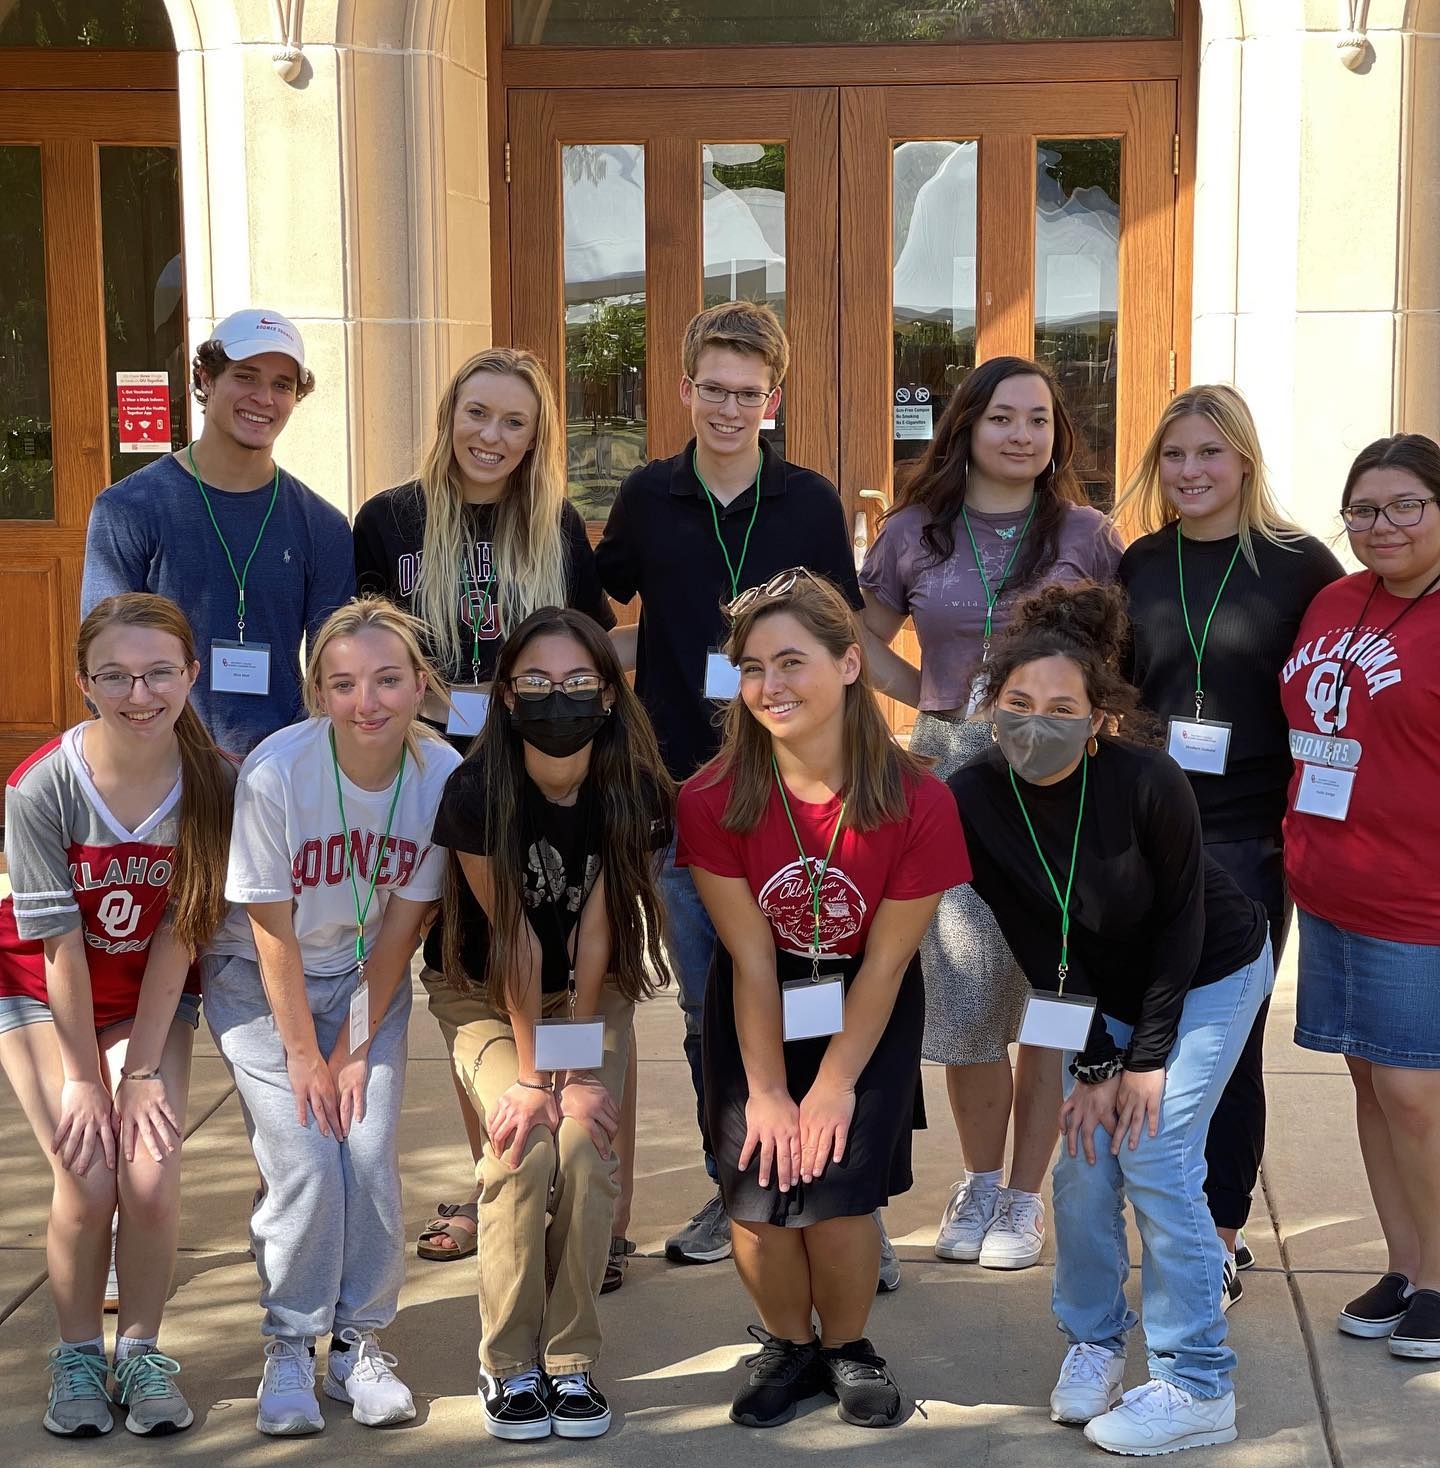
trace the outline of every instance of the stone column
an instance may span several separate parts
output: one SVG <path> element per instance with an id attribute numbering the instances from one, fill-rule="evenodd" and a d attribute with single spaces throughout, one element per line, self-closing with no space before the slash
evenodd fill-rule
<path id="1" fill-rule="evenodd" d="M 187 306 L 192 344 L 229 311 L 254 303 L 278 309 L 300 325 L 318 385 L 285 430 L 280 456 L 287 467 L 349 514 L 369 495 L 412 475 L 428 435 L 437 388 L 462 354 L 490 342 L 484 6 L 477 0 L 314 0 L 304 6 L 298 56 L 287 66 L 274 55 L 284 45 L 273 0 L 167 0 L 178 43 Z M 295 0 L 280 0 L 282 16 L 295 11 Z"/>

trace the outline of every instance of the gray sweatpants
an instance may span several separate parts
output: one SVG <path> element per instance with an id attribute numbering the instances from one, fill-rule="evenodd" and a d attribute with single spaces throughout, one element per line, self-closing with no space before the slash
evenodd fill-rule
<path id="1" fill-rule="evenodd" d="M 266 1195 L 251 1217 L 251 1237 L 260 1277 L 265 1336 L 289 1338 L 315 1337 L 344 1329 L 382 1330 L 393 1320 L 404 1275 L 404 1231 L 396 1133 L 402 1100 L 411 988 L 403 982 L 370 1044 L 364 1118 L 343 1141 L 322 1135 L 312 1114 L 303 1128 L 298 1124 L 282 1040 L 264 992 L 258 965 L 245 958 L 213 955 L 202 961 L 204 1013 L 236 1085 Z M 329 1054 L 346 1023 L 357 976 L 353 972 L 334 978 L 307 977 L 307 994 L 321 1054 Z"/>

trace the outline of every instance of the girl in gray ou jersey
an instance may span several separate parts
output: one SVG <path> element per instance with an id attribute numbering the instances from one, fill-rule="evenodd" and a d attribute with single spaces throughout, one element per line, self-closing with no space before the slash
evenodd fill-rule
<path id="1" fill-rule="evenodd" d="M 1047 368 L 1025 358 L 999 356 L 969 372 L 943 411 L 925 453 L 908 470 L 860 575 L 866 628 L 888 644 L 910 615 L 922 650 L 918 714 L 910 749 L 933 758 L 937 775 L 946 778 L 989 744 L 989 715 L 973 692 L 992 639 L 1005 627 L 1018 594 L 1052 582 L 1113 581 L 1121 547 L 1103 515 L 1089 505 L 1074 470 L 1075 433 L 1057 384 Z M 945 1206 L 935 1246 L 937 1256 L 1002 1269 L 1022 1269 L 1037 1263 L 1045 1235 L 1039 1191 L 1055 1142 L 1062 1081 L 1055 1053 L 1020 1045 L 1013 1078 L 1007 1047 L 1015 1041 L 1027 985 L 989 910 L 968 885 L 947 891 L 920 950 L 926 983 L 925 1058 L 943 1063 L 966 1171 Z M 1009 1185 L 1001 1187 L 1012 1105 L 1015 1137 Z"/>

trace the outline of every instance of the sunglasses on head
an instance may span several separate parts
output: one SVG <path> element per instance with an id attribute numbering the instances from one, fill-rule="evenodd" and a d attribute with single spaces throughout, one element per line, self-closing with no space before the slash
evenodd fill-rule
<path id="1" fill-rule="evenodd" d="M 819 585 L 819 578 L 802 565 L 778 573 L 765 583 L 745 589 L 732 601 L 722 608 L 732 621 L 761 599 L 778 600 L 788 596 L 802 577 Z"/>

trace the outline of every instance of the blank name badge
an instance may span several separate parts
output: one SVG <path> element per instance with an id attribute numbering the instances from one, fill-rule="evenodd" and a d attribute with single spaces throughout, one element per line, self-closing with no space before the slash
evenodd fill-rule
<path id="1" fill-rule="evenodd" d="M 450 692 L 451 706 L 446 727 L 447 734 L 458 736 L 474 736 L 481 732 L 488 716 L 490 695 L 477 689 L 452 688 Z"/>
<path id="2" fill-rule="evenodd" d="M 362 979 L 353 994 L 348 1008 L 348 1047 L 351 1054 L 356 1054 L 370 1038 L 370 1025 L 368 983 Z"/>
<path id="3" fill-rule="evenodd" d="M 268 644 L 216 640 L 212 642 L 210 679 L 212 691 L 237 693 L 263 696 L 268 695 L 270 678 L 270 649 Z"/>
<path id="4" fill-rule="evenodd" d="M 1343 822 L 1347 816 L 1356 771 L 1339 769 L 1324 765 L 1305 763 L 1302 767 L 1301 778 L 1295 801 L 1295 811 Z"/>
<path id="5" fill-rule="evenodd" d="M 1065 1051 L 1082 1051 L 1088 1039 L 1097 1001 L 1090 997 L 1074 997 L 1048 993 L 1033 992 L 1026 998 L 1018 1039 L 1023 1044 Z"/>
<path id="6" fill-rule="evenodd" d="M 782 1034 L 785 1042 L 830 1036 L 842 1032 L 844 1025 L 844 981 L 840 975 L 823 975 L 817 978 L 788 981 L 782 985 Z"/>
<path id="7" fill-rule="evenodd" d="M 740 691 L 740 671 L 725 654 L 715 649 L 707 651 L 704 694 L 707 698 L 728 701 Z"/>
<path id="8" fill-rule="evenodd" d="M 556 1019 L 537 1022 L 534 1033 L 535 1067 L 540 1071 L 596 1070 L 602 1068 L 604 1057 L 604 1021 L 600 1019 Z"/>
<path id="9" fill-rule="evenodd" d="M 1189 772 L 1221 775 L 1225 774 L 1232 727 L 1230 723 L 1173 717 L 1169 721 L 1168 752 L 1181 768 Z"/>

